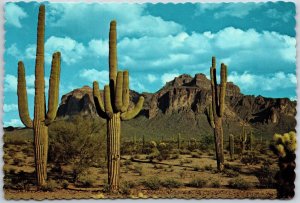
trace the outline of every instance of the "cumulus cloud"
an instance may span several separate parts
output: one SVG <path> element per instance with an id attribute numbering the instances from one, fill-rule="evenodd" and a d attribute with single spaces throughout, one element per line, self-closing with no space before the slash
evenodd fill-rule
<path id="1" fill-rule="evenodd" d="M 180 75 L 179 73 L 164 73 L 161 77 L 161 81 L 164 86 L 167 82 L 168 82 L 172 80 L 176 77 Z"/>
<path id="2" fill-rule="evenodd" d="M 262 6 L 264 4 L 256 3 L 229 3 L 231 4 L 225 3 L 220 4 L 212 3 L 208 3 L 203 4 L 198 4 L 195 13 L 196 17 L 198 15 L 204 14 L 208 11 L 213 11 L 214 13 L 214 18 L 218 19 L 229 16 L 232 17 L 242 18 L 248 15 L 252 11 Z"/>
<path id="3" fill-rule="evenodd" d="M 17 92 L 17 77 L 13 75 L 9 74 L 6 74 L 4 78 L 4 91 L 9 92 Z M 35 77 L 34 75 L 28 75 L 24 78 L 26 79 L 27 93 L 27 94 L 32 95 L 34 95 L 35 87 L 34 89 Z M 49 78 L 47 77 L 45 77 L 45 88 L 46 93 L 48 91 L 49 83 Z"/>
<path id="4" fill-rule="evenodd" d="M 159 17 L 148 15 L 143 4 L 67 4 L 49 4 L 50 13 L 48 16 L 50 26 L 59 27 L 64 30 L 64 32 L 69 34 L 75 31 L 89 30 L 89 32 L 82 33 L 83 35 L 96 36 L 100 33 L 107 33 L 109 26 L 110 20 L 115 19 L 118 23 L 118 36 L 130 35 L 141 36 L 147 35 L 158 36 L 165 36 L 176 33 L 184 29 L 181 25 L 171 21 L 167 21 Z M 93 26 L 102 24 L 97 29 Z M 72 29 L 68 30 L 68 27 L 72 27 Z M 59 17 L 55 16 L 59 13 Z M 125 12 L 119 12 L 121 11 L 127 11 Z"/>
<path id="5" fill-rule="evenodd" d="M 96 56 L 98 57 L 102 56 L 100 57 L 106 57 L 108 56 L 109 48 L 108 40 L 95 39 L 91 39 L 93 40 L 89 41 L 88 46 L 89 53 L 91 53 Z"/>
<path id="6" fill-rule="evenodd" d="M 95 81 L 97 81 L 102 87 L 99 88 L 103 88 L 104 85 L 108 84 L 109 72 L 105 70 L 99 71 L 101 70 L 91 69 L 83 69 L 80 73 L 80 77 L 91 83 Z"/>
<path id="7" fill-rule="evenodd" d="M 5 7 L 5 17 L 6 23 L 14 26 L 21 29 L 22 25 L 20 21 L 20 20 L 27 17 L 28 16 L 26 12 L 19 6 L 14 3 L 7 3 Z"/>
<path id="8" fill-rule="evenodd" d="M 147 74 L 147 80 L 151 83 L 155 82 L 157 79 L 157 77 L 155 75 L 151 74 Z"/>
<path id="9" fill-rule="evenodd" d="M 263 91 L 278 91 L 287 88 L 296 88 L 297 82 L 296 75 L 292 73 L 277 72 L 272 74 L 264 75 L 256 75 L 248 72 L 244 72 L 241 74 L 232 71 L 228 77 L 228 81 L 234 82 L 236 84 L 241 88 L 242 92 L 250 93 L 258 89 L 259 89 Z"/>
<path id="10" fill-rule="evenodd" d="M 23 127 L 24 126 L 20 120 L 18 119 L 11 119 L 7 121 L 4 121 L 4 126 L 10 126 L 19 127 Z"/>
<path id="11" fill-rule="evenodd" d="M 17 111 L 18 109 L 18 105 L 16 104 L 4 104 L 3 107 L 4 112 L 6 113 L 12 111 Z"/>

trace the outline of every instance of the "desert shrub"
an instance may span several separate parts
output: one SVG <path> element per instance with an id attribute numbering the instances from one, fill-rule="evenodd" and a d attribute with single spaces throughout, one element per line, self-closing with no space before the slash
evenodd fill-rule
<path id="1" fill-rule="evenodd" d="M 58 186 L 55 180 L 50 179 L 50 180 L 47 181 L 47 184 L 41 187 L 41 190 L 46 191 L 54 192 L 53 191 L 57 188 L 58 188 Z"/>
<path id="2" fill-rule="evenodd" d="M 192 152 L 191 155 L 192 158 L 201 158 L 201 155 L 200 154 L 196 152 Z"/>
<path id="3" fill-rule="evenodd" d="M 159 179 L 156 177 L 153 177 L 149 178 L 145 180 L 142 181 L 142 185 L 148 189 L 155 190 L 156 190 L 160 189 L 161 185 L 161 183 L 160 179 Z"/>
<path id="4" fill-rule="evenodd" d="M 203 150 L 212 149 L 214 144 L 214 136 L 212 135 L 204 134 L 206 135 L 202 135 L 201 138 L 200 142 L 199 149 Z"/>
<path id="5" fill-rule="evenodd" d="M 154 167 L 154 169 L 164 169 L 163 165 L 157 164 L 155 164 Z"/>
<path id="6" fill-rule="evenodd" d="M 61 180 L 61 187 L 65 189 L 67 189 L 69 185 L 69 182 L 67 180 L 63 180 L 62 182 Z"/>
<path id="7" fill-rule="evenodd" d="M 191 180 L 187 185 L 187 186 L 192 187 L 201 188 L 205 186 L 207 184 L 207 180 L 202 178 L 198 178 Z"/>
<path id="8" fill-rule="evenodd" d="M 180 149 L 180 152 L 179 150 L 180 154 L 185 155 L 187 155 L 191 154 L 191 151 L 187 149 Z"/>
<path id="9" fill-rule="evenodd" d="M 231 188 L 245 190 L 249 189 L 249 188 L 253 185 L 242 178 L 240 177 L 236 177 L 238 178 L 234 178 L 229 181 L 229 187 Z"/>
<path id="10" fill-rule="evenodd" d="M 275 188 L 276 186 L 276 182 L 275 178 L 276 174 L 276 170 L 272 170 L 270 166 L 270 163 L 266 161 L 267 162 L 264 162 L 259 171 L 256 172 L 256 176 L 258 179 L 260 184 L 259 186 L 263 188 Z"/>
<path id="11" fill-rule="evenodd" d="M 126 166 L 128 165 L 132 165 L 132 161 L 128 159 L 126 160 L 125 160 L 123 164 Z"/>
<path id="12" fill-rule="evenodd" d="M 239 172 L 234 171 L 229 169 L 225 169 L 224 171 L 223 169 L 223 174 L 224 174 L 228 177 L 233 178 L 234 177 L 238 177 L 239 176 Z"/>
<path id="13" fill-rule="evenodd" d="M 184 171 L 180 171 L 179 174 L 180 178 L 184 178 L 186 174 Z"/>
<path id="14" fill-rule="evenodd" d="M 213 188 L 219 188 L 220 186 L 221 185 L 219 180 L 215 179 L 216 180 L 212 180 L 211 185 Z"/>
<path id="15" fill-rule="evenodd" d="M 136 186 L 136 183 L 131 181 L 125 181 L 121 183 L 120 188 L 120 193 L 126 195 L 130 195 L 130 190 Z"/>
<path id="16" fill-rule="evenodd" d="M 179 181 L 172 179 L 167 179 L 161 182 L 161 183 L 163 187 L 170 188 L 178 188 L 182 186 L 182 182 L 181 184 Z"/>
<path id="17" fill-rule="evenodd" d="M 92 166 L 98 166 L 101 162 L 100 157 L 105 157 L 104 134 L 100 130 L 105 128 L 98 124 L 100 121 L 91 118 L 89 117 L 75 116 L 67 119 L 55 121 L 49 128 L 49 163 L 53 163 L 57 165 L 64 164 L 74 164 L 74 172 L 75 177 L 80 173 L 86 168 Z"/>
<path id="18" fill-rule="evenodd" d="M 195 171 L 200 171 L 201 169 L 201 167 L 199 166 L 194 166 L 193 169 Z"/>
<path id="19" fill-rule="evenodd" d="M 245 154 L 244 154 L 241 160 L 242 163 L 246 165 L 259 164 L 261 160 L 257 157 L 256 157 L 254 153 L 250 152 Z"/>
<path id="20" fill-rule="evenodd" d="M 96 182 L 95 177 L 94 177 L 89 173 L 90 172 L 86 170 L 84 171 L 79 174 L 78 175 L 76 180 L 75 185 L 81 187 L 92 187 L 95 183 Z"/>
<path id="21" fill-rule="evenodd" d="M 185 163 L 186 164 L 192 163 L 192 160 L 188 159 L 182 159 L 180 160 L 180 164 L 182 167 Z"/>
<path id="22" fill-rule="evenodd" d="M 205 164 L 204 169 L 209 171 L 213 169 L 212 165 L 210 164 L 211 165 L 206 165 Z"/>
<path id="23" fill-rule="evenodd" d="M 174 153 L 176 154 L 171 154 L 170 157 L 170 159 L 178 159 L 179 157 L 179 153 Z"/>
<path id="24" fill-rule="evenodd" d="M 141 176 L 142 176 L 144 172 L 143 171 L 143 167 L 141 166 L 135 166 L 133 170 L 134 172 Z"/>

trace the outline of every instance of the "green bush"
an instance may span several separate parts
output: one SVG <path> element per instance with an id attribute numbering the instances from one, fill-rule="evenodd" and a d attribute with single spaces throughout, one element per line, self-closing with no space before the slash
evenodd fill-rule
<path id="1" fill-rule="evenodd" d="M 239 176 L 239 172 L 234 171 L 229 169 L 225 169 L 224 171 L 223 169 L 223 174 L 224 174 L 228 177 L 233 178 L 234 177 L 238 177 Z"/>
<path id="2" fill-rule="evenodd" d="M 165 180 L 161 182 L 163 183 L 161 183 L 163 187 L 170 188 L 178 188 L 182 186 L 182 182 L 181 184 L 179 181 L 172 179 L 167 179 Z"/>
<path id="3" fill-rule="evenodd" d="M 146 179 L 148 180 L 143 180 L 142 183 L 142 185 L 148 189 L 155 190 L 156 190 L 160 189 L 161 185 L 161 183 L 160 179 L 159 179 L 156 177 L 152 177 L 150 178 Z"/>
<path id="4" fill-rule="evenodd" d="M 229 181 L 229 187 L 231 188 L 245 190 L 249 189 L 249 188 L 253 185 L 242 178 L 240 177 L 236 177 L 238 178 L 234 178 Z"/>
<path id="5" fill-rule="evenodd" d="M 208 181 L 202 178 L 197 178 L 192 180 L 188 183 L 189 188 L 190 187 L 192 187 L 201 188 L 205 186 L 206 186 L 207 182 Z"/>
<path id="6" fill-rule="evenodd" d="M 220 186 L 221 185 L 219 180 L 213 180 L 211 183 L 212 187 L 215 188 L 219 188 Z"/>
<path id="7" fill-rule="evenodd" d="M 41 187 L 41 190 L 45 191 L 49 191 L 52 192 L 53 191 L 58 187 L 56 181 L 51 179 L 49 180 L 48 180 L 46 185 Z"/>
<path id="8" fill-rule="evenodd" d="M 121 183 L 120 188 L 120 193 L 126 195 L 130 195 L 130 190 L 136 186 L 136 183 L 131 181 L 125 181 Z"/>

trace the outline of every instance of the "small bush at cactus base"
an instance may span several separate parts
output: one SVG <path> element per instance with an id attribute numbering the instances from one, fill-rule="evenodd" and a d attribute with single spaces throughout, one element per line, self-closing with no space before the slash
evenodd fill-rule
<path id="1" fill-rule="evenodd" d="M 181 184 L 179 181 L 172 179 L 165 179 L 167 180 L 163 180 L 161 183 L 163 187 L 170 188 L 178 188 L 182 186 L 182 182 Z"/>
<path id="2" fill-rule="evenodd" d="M 142 181 L 142 185 L 146 188 L 152 190 L 156 190 L 160 189 L 161 185 L 161 183 L 160 179 L 159 179 L 156 177 L 153 177 L 149 178 L 145 180 Z"/>
<path id="3" fill-rule="evenodd" d="M 207 180 L 202 178 L 198 178 L 191 180 L 187 185 L 187 186 L 192 187 L 201 188 L 207 185 Z"/>
<path id="4" fill-rule="evenodd" d="M 230 180 L 228 184 L 230 188 L 237 189 L 246 190 L 253 186 L 253 185 L 242 178 L 240 177 L 236 177 L 238 178 L 234 178 Z"/>
<path id="5" fill-rule="evenodd" d="M 211 186 L 214 188 L 219 188 L 221 185 L 219 180 L 212 180 L 211 182 Z"/>
<path id="6" fill-rule="evenodd" d="M 48 180 L 47 184 L 41 187 L 41 190 L 46 191 L 53 192 L 57 187 L 58 189 L 58 186 L 56 182 L 57 181 L 50 179 L 52 180 Z"/>

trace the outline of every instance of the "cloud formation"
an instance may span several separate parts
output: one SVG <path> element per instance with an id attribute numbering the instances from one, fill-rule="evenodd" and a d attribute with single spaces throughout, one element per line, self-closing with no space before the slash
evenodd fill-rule
<path id="1" fill-rule="evenodd" d="M 4 112 L 6 113 L 12 111 L 17 111 L 18 109 L 18 105 L 16 104 L 4 104 L 3 107 Z"/>
<path id="2" fill-rule="evenodd" d="M 21 29 L 22 25 L 20 21 L 20 20 L 27 17 L 28 15 L 22 8 L 14 3 L 7 3 L 5 7 L 5 17 L 6 23 L 16 27 Z"/>

